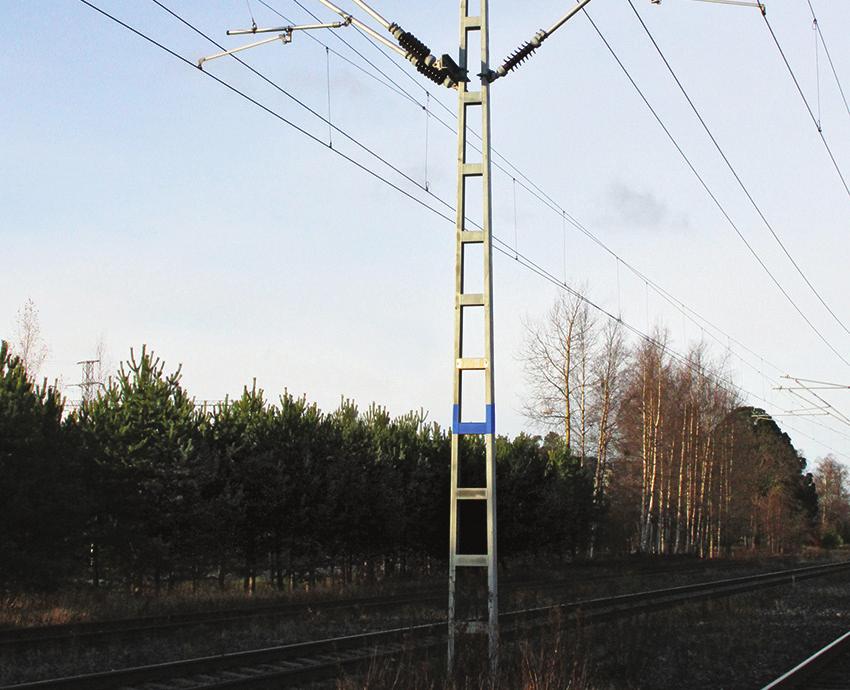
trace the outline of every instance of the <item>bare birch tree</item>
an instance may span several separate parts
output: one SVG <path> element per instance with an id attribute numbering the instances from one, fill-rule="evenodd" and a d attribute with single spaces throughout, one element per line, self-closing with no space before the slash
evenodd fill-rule
<path id="1" fill-rule="evenodd" d="M 14 353 L 21 358 L 30 377 L 36 380 L 48 354 L 48 348 L 42 337 L 37 307 L 31 298 L 28 298 L 24 304 L 18 311 L 16 317 L 16 325 L 17 329 L 15 342 L 13 348 Z"/>
<path id="2" fill-rule="evenodd" d="M 847 467 L 838 462 L 834 456 L 830 454 L 819 460 L 814 474 L 814 478 L 819 498 L 819 522 L 822 535 L 831 531 L 844 537 L 850 536 L 850 474 Z"/>
<path id="3" fill-rule="evenodd" d="M 574 383 L 578 332 L 585 328 L 589 317 L 586 302 L 572 295 L 565 295 L 556 301 L 542 322 L 525 320 L 526 338 L 524 349 L 520 356 L 523 362 L 526 378 L 530 391 L 524 406 L 524 415 L 534 423 L 563 433 L 566 447 L 570 448 L 572 444 L 574 417 L 573 413 Z M 584 333 L 582 337 L 586 339 L 590 334 Z"/>
<path id="4" fill-rule="evenodd" d="M 596 440 L 596 465 L 594 473 L 594 491 L 599 498 L 603 495 L 608 472 L 610 452 L 617 440 L 616 427 L 617 411 L 622 397 L 623 369 L 627 353 L 622 324 L 618 321 L 609 320 L 601 331 L 601 348 L 593 364 L 593 374 L 596 402 L 597 435 Z"/>

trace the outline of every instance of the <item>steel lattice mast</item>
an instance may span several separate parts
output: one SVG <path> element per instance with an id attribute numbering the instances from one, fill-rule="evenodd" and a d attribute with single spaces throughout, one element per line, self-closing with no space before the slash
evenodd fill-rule
<path id="1" fill-rule="evenodd" d="M 492 70 L 489 58 L 489 0 L 460 0 L 460 37 L 457 63 L 447 53 L 437 58 L 426 44 L 396 23 L 387 20 L 364 0 L 351 0 L 395 39 L 395 43 L 329 0 L 317 0 L 342 18 L 343 22 L 262 28 L 228 31 L 229 36 L 272 32 L 280 35 L 200 59 L 198 64 L 280 40 L 284 44 L 291 43 L 294 32 L 322 29 L 338 30 L 353 26 L 409 61 L 420 74 L 437 84 L 458 90 L 457 186 L 452 415 L 449 558 L 448 639 L 448 672 L 454 671 L 459 636 L 487 634 L 490 671 L 494 678 L 498 670 L 499 652 L 495 438 L 492 247 L 491 126 L 490 85 L 509 74 L 533 54 L 551 36 L 591 1 L 579 0 L 547 30 L 541 29 Z M 482 436 L 485 450 L 484 486 L 461 486 L 467 458 L 462 457 L 462 436 Z M 475 421 L 468 421 L 464 409 L 464 373 L 483 372 L 483 407 Z M 475 611 L 475 596 L 467 596 L 469 588 L 459 586 L 459 574 L 466 572 L 486 569 L 487 613 Z M 465 322 L 474 309 L 483 312 L 483 352 L 467 353 L 464 346 Z M 477 180 L 481 182 L 482 220 L 479 230 L 467 220 L 468 182 Z M 481 117 L 481 159 L 471 160 L 467 129 L 471 110 Z M 469 285 L 467 267 L 474 269 L 468 252 L 480 244 L 483 249 L 483 277 L 477 286 Z M 762 3 L 745 0 L 699 0 L 709 2 L 766 8 Z M 475 33 L 480 41 L 480 63 L 468 51 Z M 470 91 L 470 74 L 474 75 L 476 86 Z M 479 8 L 478 15 L 469 13 L 473 4 Z"/>
<path id="2" fill-rule="evenodd" d="M 457 214 L 456 230 L 454 359 L 451 458 L 449 583 L 448 620 L 448 667 L 454 669 L 457 638 L 463 632 L 475 633 L 486 632 L 491 670 L 497 671 L 499 646 L 495 448 L 495 419 L 492 272 L 492 233 L 491 140 L 488 0 L 480 0 L 480 15 L 469 16 L 469 0 L 461 0 L 459 67 L 470 72 L 478 64 L 478 89 L 470 91 L 466 82 L 458 84 Z M 487 568 L 487 621 L 458 618 L 458 568 Z M 483 434 L 485 450 L 485 485 L 481 487 L 461 486 L 461 435 Z M 463 408 L 464 372 L 483 371 L 484 401 L 483 422 L 466 422 Z M 464 520 L 485 520 L 484 530 L 473 527 L 466 533 L 486 533 L 486 544 L 478 544 L 479 552 L 461 543 L 460 502 L 484 502 L 484 510 L 464 510 Z M 483 353 L 464 352 L 464 327 L 466 318 L 472 310 L 483 310 Z M 467 228 L 467 193 L 478 193 L 468 188 L 467 181 L 481 180 L 482 212 L 481 231 Z M 481 156 L 479 161 L 468 160 L 471 148 L 467 146 L 468 119 L 476 110 L 481 119 Z M 477 244 L 483 245 L 482 285 L 467 285 L 468 249 Z M 471 36 L 478 32 L 480 40 L 480 56 L 470 55 Z"/>

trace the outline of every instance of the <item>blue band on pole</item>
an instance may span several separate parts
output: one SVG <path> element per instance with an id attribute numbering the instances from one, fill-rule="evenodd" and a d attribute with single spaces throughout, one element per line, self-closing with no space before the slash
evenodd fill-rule
<path id="1" fill-rule="evenodd" d="M 454 434 L 459 435 L 472 435 L 495 434 L 495 408 L 493 404 L 485 405 L 485 422 L 460 422 L 460 406 L 456 404 L 453 407 L 452 429 Z"/>

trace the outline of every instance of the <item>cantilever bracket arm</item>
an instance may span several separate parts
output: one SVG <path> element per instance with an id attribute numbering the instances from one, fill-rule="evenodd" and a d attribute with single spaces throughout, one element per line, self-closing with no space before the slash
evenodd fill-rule
<path id="1" fill-rule="evenodd" d="M 203 69 L 204 64 L 209 61 L 230 55 L 259 46 L 275 42 L 280 41 L 284 44 L 290 43 L 292 39 L 292 32 L 285 31 L 276 36 L 258 41 L 229 50 L 222 51 L 209 56 L 203 57 L 199 59 L 197 65 L 199 69 Z"/>
<path id="2" fill-rule="evenodd" d="M 754 2 L 747 0 L 696 0 L 694 1 L 707 2 L 721 4 L 733 5 L 758 8 L 766 16 L 766 7 L 764 3 L 760 2 Z M 660 4 L 662 0 L 652 0 L 653 3 Z"/>
<path id="3" fill-rule="evenodd" d="M 351 23 L 349 18 L 341 22 L 264 28 L 259 28 L 255 25 L 248 29 L 227 30 L 227 35 L 240 35 L 266 33 L 278 33 L 278 35 L 229 50 L 222 51 L 209 56 L 200 58 L 197 64 L 198 68 L 203 69 L 203 63 L 246 50 L 278 41 L 287 44 L 292 42 L 293 32 L 320 29 L 337 29 L 345 27 Z"/>
<path id="4" fill-rule="evenodd" d="M 300 25 L 290 25 L 279 27 L 259 28 L 255 25 L 248 29 L 239 29 L 229 30 L 225 33 L 229 36 L 265 33 L 278 33 L 280 32 L 291 33 L 295 31 L 302 31 L 322 29 L 338 29 L 348 26 L 351 22 L 350 17 L 341 22 L 327 23 L 319 23 Z"/>

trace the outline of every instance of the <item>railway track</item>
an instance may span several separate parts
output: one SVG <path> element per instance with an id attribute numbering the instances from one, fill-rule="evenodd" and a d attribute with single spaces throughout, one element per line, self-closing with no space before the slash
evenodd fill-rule
<path id="1" fill-rule="evenodd" d="M 352 598 L 337 600 L 321 600 L 310 602 L 295 602 L 253 607 L 135 618 L 98 622 L 88 622 L 5 630 L 0 630 L 0 650 L 61 643 L 95 642 L 102 638 L 113 640 L 118 637 L 167 633 L 201 625 L 221 625 L 262 618 L 283 618 L 299 616 L 312 612 L 329 612 L 348 609 L 376 609 L 426 603 L 446 598 L 441 590 L 434 589 L 416 594 Z"/>
<path id="2" fill-rule="evenodd" d="M 119 688 L 123 690 L 186 690 L 190 689 L 284 687 L 335 676 L 343 669 L 360 666 L 378 657 L 393 657 L 407 651 L 420 653 L 429 648 L 441 648 L 445 641 L 446 623 L 435 623 L 328 639 L 121 670 L 7 686 L 3 690 L 101 690 Z M 515 637 L 549 624 L 556 614 L 564 623 L 573 620 L 580 613 L 585 624 L 659 610 L 683 604 L 753 591 L 846 571 L 850 568 L 850 561 L 825 565 L 804 567 L 680 586 L 509 612 L 500 616 L 503 638 Z"/>
<path id="3" fill-rule="evenodd" d="M 95 644 L 102 640 L 112 641 L 148 635 L 161 635 L 199 626 L 221 626 L 259 619 L 282 619 L 316 613 L 329 613 L 352 609 L 373 610 L 390 609 L 407 606 L 424 606 L 444 603 L 448 594 L 441 588 L 430 588 L 413 593 L 304 602 L 293 602 L 156 616 L 139 617 L 95 622 L 85 622 L 0 630 L 0 654 L 5 650 L 18 651 L 27 648 L 66 644 Z M 693 565 L 687 564 L 681 566 L 668 566 L 628 572 L 624 574 L 591 575 L 592 583 L 597 583 L 628 578 L 688 573 L 707 570 L 706 564 Z M 507 584 L 504 588 L 507 592 L 524 590 L 543 592 L 547 590 L 565 589 L 581 582 L 579 572 L 572 579 L 519 581 Z"/>
<path id="4" fill-rule="evenodd" d="M 842 690 L 850 687 L 850 632 L 847 632 L 808 658 L 786 673 L 763 688 L 763 690 L 788 690 L 805 688 L 807 690 Z"/>

